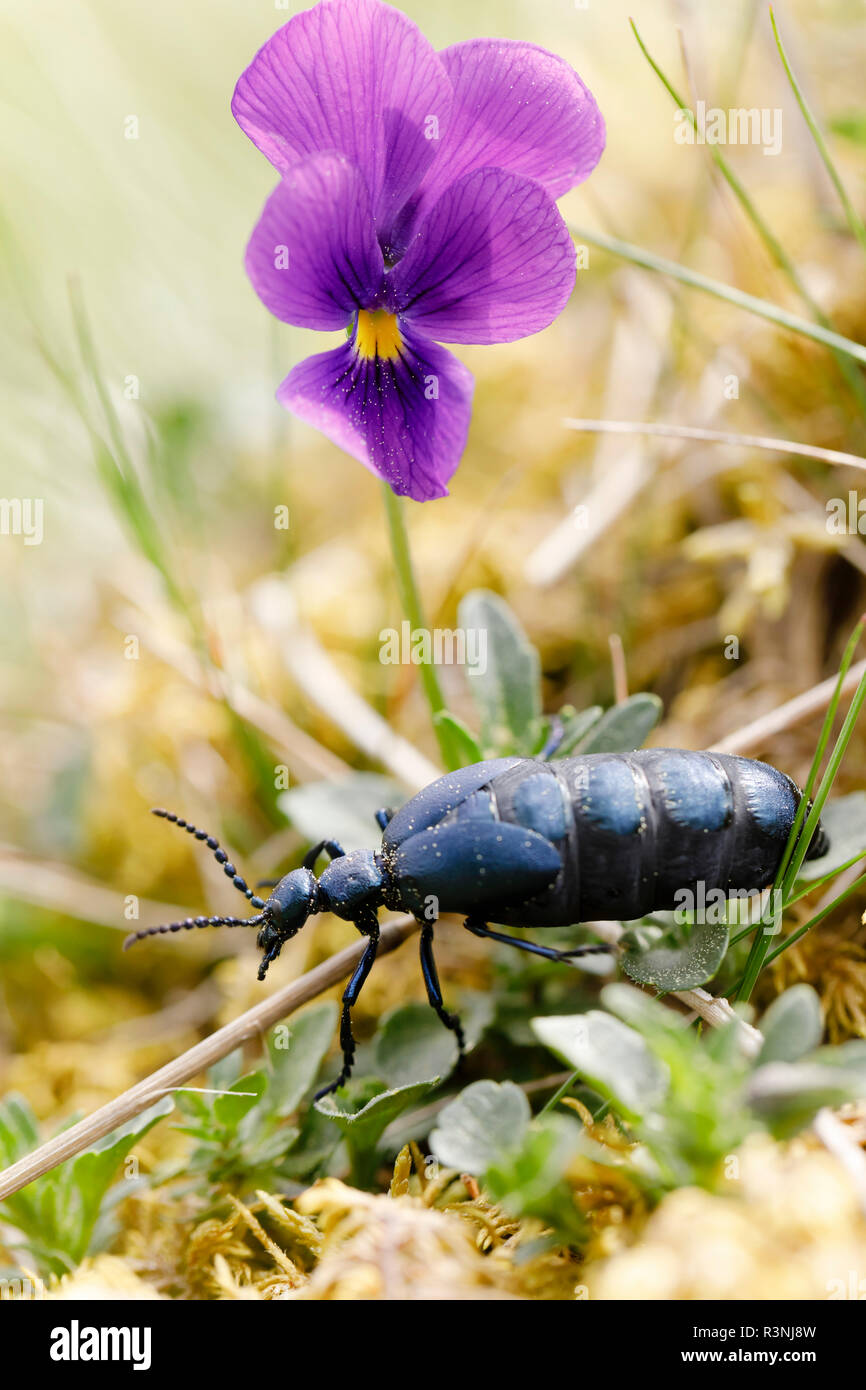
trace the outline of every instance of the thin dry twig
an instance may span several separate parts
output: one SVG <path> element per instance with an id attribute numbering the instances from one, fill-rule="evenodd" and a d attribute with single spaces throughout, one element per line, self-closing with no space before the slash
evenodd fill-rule
<path id="1" fill-rule="evenodd" d="M 789 701 L 730 734 L 711 746 L 711 751 L 741 754 L 764 747 L 773 736 L 807 720 L 827 707 L 836 687 L 837 677 L 832 676 L 812 687 Z M 842 695 L 850 694 L 856 688 L 866 671 L 866 659 L 851 667 L 842 685 Z"/>
<path id="2" fill-rule="evenodd" d="M 226 673 L 215 668 L 205 668 L 186 647 L 150 616 L 144 602 L 130 592 L 125 594 L 136 606 L 118 613 L 118 621 L 124 630 L 139 632 L 146 647 L 162 662 L 176 671 L 193 687 L 206 692 L 215 700 L 224 700 L 237 715 L 266 736 L 283 754 L 294 776 L 302 780 L 344 776 L 352 770 L 347 763 L 315 740 L 281 711 Z"/>
<path id="3" fill-rule="evenodd" d="M 628 699 L 628 685 L 626 661 L 622 639 L 618 633 L 611 633 L 608 640 L 611 658 L 615 701 L 619 705 Z"/>
<path id="4" fill-rule="evenodd" d="M 160 1099 L 212 1065 L 251 1037 L 259 1036 L 267 1029 L 348 976 L 357 964 L 364 946 L 360 939 L 240 1016 L 79 1122 L 58 1134 L 0 1174 L 0 1202 L 59 1164 L 81 1152 Z M 412 916 L 402 916 L 387 923 L 382 929 L 378 951 L 380 956 L 394 950 L 419 928 Z"/>
<path id="5" fill-rule="evenodd" d="M 733 1023 L 737 1026 L 743 1051 L 750 1058 L 758 1055 L 765 1039 L 760 1031 L 737 1014 L 726 998 L 714 997 L 701 987 L 693 989 L 672 992 L 674 996 L 710 1025 L 718 1027 Z"/>
<path id="6" fill-rule="evenodd" d="M 567 428 L 580 432 L 631 435 L 637 434 L 712 442 L 735 447 L 758 448 L 770 451 L 815 459 L 825 462 L 866 470 L 866 458 L 846 452 L 819 447 L 785 439 L 680 425 L 663 422 L 647 422 L 564 418 L 563 423 Z"/>

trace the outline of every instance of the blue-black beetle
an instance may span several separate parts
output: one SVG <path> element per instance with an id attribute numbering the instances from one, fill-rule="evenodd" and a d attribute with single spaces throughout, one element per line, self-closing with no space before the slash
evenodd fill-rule
<path id="1" fill-rule="evenodd" d="M 433 926 L 440 913 L 460 913 L 469 931 L 557 961 L 612 950 L 604 944 L 558 950 L 489 930 L 488 921 L 521 927 L 559 927 L 599 918 L 629 921 L 682 903 L 682 892 L 757 892 L 772 883 L 803 793 L 790 778 L 765 763 L 711 752 L 653 749 L 621 754 L 593 754 L 548 761 L 504 756 L 442 776 L 397 811 L 376 813 L 383 835 L 381 849 L 345 852 L 336 841 L 324 841 L 310 849 L 301 866 L 275 882 L 266 902 L 251 891 L 214 838 L 167 811 L 155 811 L 206 843 L 257 912 L 252 918 L 199 917 L 133 933 L 125 945 L 146 936 L 211 925 L 259 926 L 260 977 L 312 914 L 328 911 L 354 923 L 368 945 L 345 991 L 340 1032 L 344 1063 L 338 1078 L 321 1095 L 342 1085 L 351 1073 L 354 1051 L 350 1012 L 376 956 L 379 934 L 377 911 L 382 906 L 415 914 L 421 926 L 421 962 L 429 1003 L 464 1048 L 460 1020 L 444 1008 L 433 952 Z M 808 858 L 825 854 L 828 841 L 819 825 L 809 847 Z M 312 869 L 322 852 L 331 859 L 317 881 Z"/>

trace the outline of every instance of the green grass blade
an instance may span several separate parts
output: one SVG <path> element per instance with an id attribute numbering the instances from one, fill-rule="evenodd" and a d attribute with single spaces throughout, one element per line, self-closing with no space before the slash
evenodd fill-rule
<path id="1" fill-rule="evenodd" d="M 769 964 L 800 939 L 817 924 L 824 919 L 841 904 L 866 884 L 866 873 L 860 876 L 831 902 L 800 927 L 767 953 L 764 963 Z"/>
<path id="2" fill-rule="evenodd" d="M 831 321 L 811 295 L 802 279 L 796 266 L 777 237 L 760 213 L 744 185 L 716 145 L 709 147 L 712 158 L 776 265 L 786 276 L 818 324 L 829 332 L 833 331 Z M 633 20 L 629 20 L 632 30 L 644 56 L 680 110 L 687 112 L 692 127 L 697 128 L 695 117 L 688 105 L 649 52 Z M 844 354 L 844 349 L 837 347 L 833 349 L 836 361 L 849 387 L 856 396 L 862 409 L 866 412 L 866 384 Z"/>
<path id="3" fill-rule="evenodd" d="M 159 571 L 173 605 L 196 627 L 181 586 L 175 578 L 167 557 L 161 531 L 145 496 L 134 464 L 126 445 L 121 424 L 102 374 L 79 282 L 72 279 L 69 288 L 70 304 L 76 337 L 84 368 L 98 400 L 106 424 L 107 442 L 90 421 L 85 403 L 65 372 L 54 366 L 61 381 L 71 393 L 73 401 L 90 435 L 100 477 L 144 556 Z"/>
<path id="4" fill-rule="evenodd" d="M 833 161 L 821 130 L 792 69 L 776 23 L 774 10 L 770 7 L 770 18 L 778 51 L 794 94 L 808 128 L 844 211 L 850 230 L 866 255 L 866 225 L 854 207 Z"/>
<path id="5" fill-rule="evenodd" d="M 771 901 L 775 901 L 776 890 L 781 892 L 782 912 L 786 909 L 793 884 L 819 820 L 821 810 L 832 786 L 866 693 L 866 673 L 858 686 L 811 810 L 807 817 L 806 810 L 829 741 L 840 700 L 844 681 L 866 624 L 866 617 L 860 619 L 845 648 L 833 695 L 828 705 L 810 770 L 773 886 Z M 766 961 L 770 946 L 769 935 L 759 923 L 737 992 L 737 999 L 747 1000 Z"/>
<path id="6" fill-rule="evenodd" d="M 818 891 L 840 875 L 866 858 L 866 852 L 861 851 L 823 876 L 810 882 L 785 902 L 786 909 L 796 904 L 811 894 Z M 751 934 L 755 928 L 755 924 L 751 923 L 729 939 L 729 949 Z"/>
<path id="7" fill-rule="evenodd" d="M 791 856 L 782 884 L 783 902 L 790 893 L 808 849 L 822 810 L 834 782 L 866 697 L 866 672 L 858 685 L 817 793 L 814 798 L 812 808 L 806 819 L 804 829 Z"/>
<path id="8" fill-rule="evenodd" d="M 706 276 L 690 268 L 603 233 L 575 227 L 571 229 L 573 236 L 580 242 L 587 242 L 641 267 L 669 277 L 765 319 L 791 332 L 810 339 L 866 365 L 866 346 L 783 309 L 772 303 Z"/>

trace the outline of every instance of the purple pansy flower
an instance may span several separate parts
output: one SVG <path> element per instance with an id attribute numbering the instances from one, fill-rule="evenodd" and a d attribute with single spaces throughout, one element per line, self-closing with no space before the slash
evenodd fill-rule
<path id="1" fill-rule="evenodd" d="M 377 0 L 324 0 L 292 19 L 264 45 L 238 82 L 231 107 L 240 126 L 283 176 L 250 240 L 245 263 L 254 287 L 271 313 L 290 324 L 321 330 L 349 329 L 346 343 L 299 364 L 280 386 L 277 399 L 387 481 L 394 492 L 422 500 L 444 495 L 466 444 L 473 384 L 471 373 L 439 343 L 486 344 L 513 341 L 545 328 L 563 310 L 575 283 L 575 248 L 553 200 L 589 175 L 604 147 L 604 125 L 594 100 L 575 72 L 555 55 L 523 42 L 481 39 L 436 52 L 408 17 Z"/>

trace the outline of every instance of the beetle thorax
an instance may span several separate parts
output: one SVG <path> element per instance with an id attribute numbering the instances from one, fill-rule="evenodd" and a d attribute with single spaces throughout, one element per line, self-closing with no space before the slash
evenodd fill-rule
<path id="1" fill-rule="evenodd" d="M 319 891 L 321 910 L 328 910 L 347 920 L 353 920 L 362 908 L 375 908 L 383 904 L 386 879 L 386 873 L 379 857 L 369 850 L 352 851 L 333 860 L 324 870 L 319 880 Z"/>

